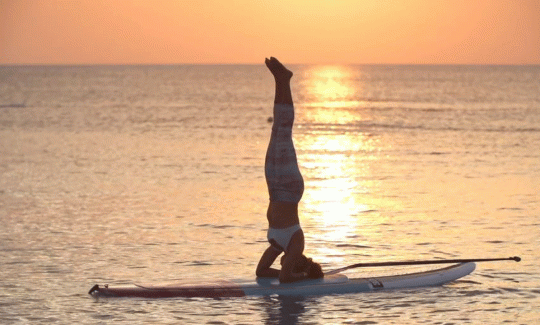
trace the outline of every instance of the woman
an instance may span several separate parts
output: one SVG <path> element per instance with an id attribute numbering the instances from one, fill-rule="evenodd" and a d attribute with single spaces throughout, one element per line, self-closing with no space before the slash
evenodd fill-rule
<path id="1" fill-rule="evenodd" d="M 303 179 L 299 169 L 292 139 L 292 130 L 294 119 L 294 109 L 290 85 L 293 73 L 287 69 L 276 59 L 272 57 L 265 60 L 266 65 L 275 78 L 276 89 L 273 113 L 274 119 L 270 141 L 265 162 L 265 174 L 270 197 L 270 201 L 267 213 L 269 227 L 267 235 L 270 245 L 263 254 L 257 267 L 256 273 L 257 277 L 277 277 L 282 283 L 298 281 L 309 278 L 320 278 L 324 276 L 320 265 L 307 258 L 303 255 L 304 245 L 304 235 L 299 223 L 298 210 L 298 204 L 302 196 L 304 188 Z M 281 260 L 281 270 L 270 267 L 283 251 L 284 255 Z"/>

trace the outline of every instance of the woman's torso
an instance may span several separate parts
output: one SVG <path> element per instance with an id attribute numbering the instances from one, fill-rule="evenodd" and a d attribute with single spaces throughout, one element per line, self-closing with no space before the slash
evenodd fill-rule
<path id="1" fill-rule="evenodd" d="M 276 229 L 280 229 L 287 228 L 294 225 L 299 224 L 298 209 L 298 203 L 289 202 L 271 201 L 268 208 L 267 215 L 268 222 L 270 227 Z"/>

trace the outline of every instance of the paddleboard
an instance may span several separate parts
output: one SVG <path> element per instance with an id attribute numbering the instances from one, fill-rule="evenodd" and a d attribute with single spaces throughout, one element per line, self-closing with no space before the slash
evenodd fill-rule
<path id="1" fill-rule="evenodd" d="M 99 285 L 94 285 L 88 293 L 96 298 L 107 297 L 171 298 L 176 297 L 206 297 L 213 298 L 228 297 L 261 296 L 279 295 L 288 296 L 301 296 L 358 293 L 383 290 L 413 288 L 442 285 L 470 274 L 476 267 L 474 262 L 468 262 L 428 271 L 388 276 L 361 278 L 349 278 L 345 275 L 340 273 L 326 276 L 322 279 L 301 281 L 292 283 L 281 284 L 277 279 L 261 278 L 254 280 L 226 280 L 206 281 L 198 283 L 190 282 L 179 282 L 163 284 L 136 284 L 119 286 Z"/>

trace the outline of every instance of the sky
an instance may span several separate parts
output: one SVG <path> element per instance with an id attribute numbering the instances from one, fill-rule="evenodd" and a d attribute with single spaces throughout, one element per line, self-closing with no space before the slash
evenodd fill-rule
<path id="1" fill-rule="evenodd" d="M 315 64 L 540 64 L 540 0 L 273 0 L 269 1 L 249 0 L 0 0 L 0 65 L 45 64 L 261 64 L 265 57 L 274 56 L 287 63 Z"/>

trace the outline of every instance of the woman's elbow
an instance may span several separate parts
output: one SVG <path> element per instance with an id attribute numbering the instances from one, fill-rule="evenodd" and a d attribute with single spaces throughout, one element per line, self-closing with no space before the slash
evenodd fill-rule
<path id="1" fill-rule="evenodd" d="M 279 275 L 278 280 L 279 278 L 280 283 L 289 283 L 298 281 L 303 280 L 304 277 L 302 276 L 295 276 L 292 274 L 286 274 L 285 272 L 281 272 Z"/>
<path id="2" fill-rule="evenodd" d="M 278 278 L 280 283 L 287 283 L 294 282 L 294 279 L 290 277 L 282 276 L 281 276 Z"/>
<path id="3" fill-rule="evenodd" d="M 280 273 L 279 270 L 274 269 L 270 268 L 257 268 L 256 271 L 256 276 L 259 277 L 274 278 L 278 278 Z"/>

